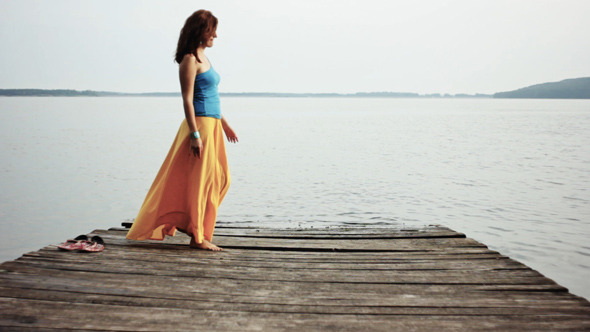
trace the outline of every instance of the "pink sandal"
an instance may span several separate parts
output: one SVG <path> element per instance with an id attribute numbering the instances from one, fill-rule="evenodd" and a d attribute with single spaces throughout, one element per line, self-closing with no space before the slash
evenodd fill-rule
<path id="1" fill-rule="evenodd" d="M 91 252 L 99 252 L 104 250 L 105 246 L 105 244 L 102 238 L 98 236 L 94 236 L 89 240 L 91 241 L 86 241 L 83 246 L 79 249 L 80 251 Z"/>
<path id="2" fill-rule="evenodd" d="M 82 248 L 86 245 L 88 241 L 88 237 L 85 235 L 79 235 L 74 240 L 70 239 L 63 243 L 59 245 L 58 246 L 59 249 L 64 250 L 72 251 L 73 250 L 78 250 Z"/>

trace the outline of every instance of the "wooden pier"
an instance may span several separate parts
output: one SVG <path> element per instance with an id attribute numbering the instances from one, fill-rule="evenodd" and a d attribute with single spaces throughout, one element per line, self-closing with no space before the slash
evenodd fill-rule
<path id="1" fill-rule="evenodd" d="M 51 245 L 0 265 L 0 331 L 70 330 L 147 331 L 417 331 L 465 331 L 590 330 L 590 303 L 532 269 L 448 228 L 433 226 L 419 229 L 349 228 L 307 229 L 265 229 L 230 227 L 217 227 L 214 241 L 227 250 L 220 253 L 189 249 L 189 238 L 183 234 L 161 241 L 130 241 L 125 239 L 126 229 L 95 230 L 90 235 L 99 235 L 106 241 L 106 249 L 99 253 L 64 252 Z"/>

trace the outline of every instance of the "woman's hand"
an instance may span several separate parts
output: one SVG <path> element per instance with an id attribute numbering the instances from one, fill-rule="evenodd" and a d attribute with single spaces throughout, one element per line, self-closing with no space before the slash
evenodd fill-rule
<path id="1" fill-rule="evenodd" d="M 237 135 L 232 128 L 228 125 L 227 126 L 223 126 L 223 129 L 226 135 L 228 141 L 233 143 L 237 143 L 238 142 L 238 138 Z"/>
<path id="2" fill-rule="evenodd" d="M 203 143 L 201 138 L 196 139 L 192 138 L 190 140 L 190 148 L 194 156 L 199 158 L 200 160 L 201 153 L 203 150 Z"/>

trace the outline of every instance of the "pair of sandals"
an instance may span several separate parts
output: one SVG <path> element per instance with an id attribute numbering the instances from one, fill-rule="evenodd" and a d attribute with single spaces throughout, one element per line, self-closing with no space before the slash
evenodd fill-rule
<path id="1" fill-rule="evenodd" d="M 58 249 L 72 251 L 76 250 L 82 252 L 99 252 L 104 250 L 105 244 L 102 238 L 98 236 L 94 236 L 90 239 L 85 235 L 79 235 L 74 239 L 70 239 L 63 243 L 57 246 Z"/>

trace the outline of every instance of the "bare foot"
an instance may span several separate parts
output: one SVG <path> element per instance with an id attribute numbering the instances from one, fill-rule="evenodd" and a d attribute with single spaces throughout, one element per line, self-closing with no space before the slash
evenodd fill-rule
<path id="1" fill-rule="evenodd" d="M 205 241 L 204 239 L 202 243 L 196 243 L 196 242 L 193 237 L 192 239 L 191 237 L 190 247 L 193 248 L 205 250 L 218 251 L 222 251 L 223 249 L 217 246 L 206 240 Z"/>

